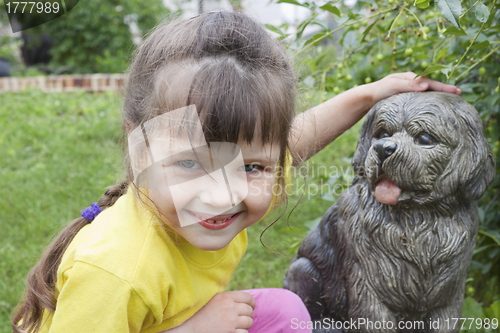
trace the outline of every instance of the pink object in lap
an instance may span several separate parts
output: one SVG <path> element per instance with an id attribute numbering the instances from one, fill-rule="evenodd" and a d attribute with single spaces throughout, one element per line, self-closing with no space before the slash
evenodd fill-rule
<path id="1" fill-rule="evenodd" d="M 252 327 L 247 331 L 250 333 L 310 333 L 311 329 L 292 329 L 293 322 L 297 323 L 303 322 L 307 323 L 311 320 L 310 316 L 304 304 L 299 296 L 285 289 L 271 288 L 264 289 L 259 289 L 241 290 L 252 295 L 255 300 L 256 304 L 254 311 L 253 323 Z M 298 325 L 293 325 L 294 328 Z"/>

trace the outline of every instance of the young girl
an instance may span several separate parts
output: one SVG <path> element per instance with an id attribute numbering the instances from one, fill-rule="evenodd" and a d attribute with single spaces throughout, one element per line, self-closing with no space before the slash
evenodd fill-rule
<path id="1" fill-rule="evenodd" d="M 246 229 L 286 199 L 286 179 L 292 158 L 294 166 L 313 155 L 361 118 L 372 105 L 381 99 L 402 91 L 440 90 L 460 94 L 458 89 L 424 78 L 414 79 L 414 73 L 393 74 L 380 81 L 350 90 L 294 118 L 295 81 L 291 64 L 284 51 L 265 29 L 243 14 L 219 12 L 205 14 L 183 21 L 175 21 L 156 29 L 139 49 L 130 71 L 123 109 L 123 124 L 128 137 L 128 177 L 123 183 L 109 188 L 99 202 L 86 210 L 55 239 L 28 276 L 26 298 L 18 307 L 13 318 L 14 332 L 201 332 L 205 333 L 244 332 L 306 332 L 306 329 L 292 329 L 292 324 L 311 320 L 300 298 L 282 288 L 224 292 L 247 246 Z"/>

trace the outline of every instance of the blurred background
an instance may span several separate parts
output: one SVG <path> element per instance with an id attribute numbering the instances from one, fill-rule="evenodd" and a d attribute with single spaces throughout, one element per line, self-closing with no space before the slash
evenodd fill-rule
<path id="1" fill-rule="evenodd" d="M 301 112 L 355 86 L 372 82 L 394 72 L 411 71 L 461 87 L 463 98 L 474 106 L 482 117 L 485 134 L 497 160 L 497 176 L 484 196 L 478 201 L 480 225 L 476 248 L 468 275 L 463 313 L 466 318 L 500 319 L 500 164 L 498 150 L 500 146 L 500 0 L 337 0 L 333 1 L 273 0 L 198 0 L 194 1 L 168 0 L 82 0 L 67 14 L 47 23 L 16 33 L 12 32 L 4 3 L 0 0 L 0 333 L 11 332 L 9 317 L 22 296 L 27 275 L 53 237 L 68 223 L 80 215 L 81 210 L 100 198 L 108 186 L 123 181 L 121 109 L 123 81 L 134 51 L 148 31 L 168 17 L 177 16 L 188 18 L 203 12 L 215 10 L 241 11 L 257 19 L 284 45 L 294 64 L 298 87 L 297 112 Z M 285 272 L 303 238 L 317 224 L 324 213 L 350 185 L 354 176 L 351 161 L 359 135 L 360 121 L 323 150 L 294 171 L 289 202 L 249 229 L 249 247 L 229 286 L 230 290 L 266 287 L 280 287 Z M 470 332 L 498 332 L 498 328 L 470 326 L 463 330 Z M 21 28 L 34 23 L 21 19 L 13 24 Z M 102 82 L 106 89 L 97 89 Z"/>
<path id="2" fill-rule="evenodd" d="M 6 76 L 9 71 L 11 76 L 31 76 L 48 74 L 97 73 L 121 73 L 126 69 L 131 52 L 142 41 L 142 36 L 165 18 L 171 15 L 188 18 L 203 12 L 218 10 L 235 10 L 244 12 L 252 16 L 262 23 L 280 26 L 285 23 L 293 26 L 308 15 L 308 9 L 285 3 L 274 3 L 267 0 L 246 1 L 242 0 L 199 0 L 193 1 L 159 0 L 142 1 L 138 0 L 125 0 L 105 1 L 83 0 L 67 15 L 45 24 L 13 34 L 7 17 L 3 1 L 0 0 L 0 57 L 3 61 L 0 70 L 0 75 Z M 21 22 L 15 21 L 14 25 L 25 29 L 33 24 L 32 19 L 25 19 Z"/>

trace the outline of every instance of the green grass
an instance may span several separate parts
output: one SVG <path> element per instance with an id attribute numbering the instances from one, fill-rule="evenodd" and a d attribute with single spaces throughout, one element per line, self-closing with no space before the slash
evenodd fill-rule
<path id="1" fill-rule="evenodd" d="M 68 94 L 46 94 L 36 90 L 29 90 L 24 92 L 0 94 L 0 333 L 11 332 L 9 317 L 22 295 L 28 273 L 52 238 L 69 222 L 79 216 L 81 210 L 100 198 L 106 187 L 123 179 L 122 153 L 119 143 L 121 135 L 121 125 L 119 113 L 121 98 L 113 93 L 103 94 L 74 93 Z M 312 196 L 306 190 L 303 199 L 297 205 L 299 194 L 294 194 L 290 197 L 288 208 L 282 218 L 264 234 L 263 240 L 267 247 L 282 254 L 275 253 L 263 247 L 259 240 L 260 235 L 265 227 L 276 219 L 283 209 L 279 208 L 263 221 L 249 228 L 249 245 L 245 256 L 240 264 L 228 289 L 232 290 L 265 287 L 280 287 L 284 274 L 300 240 L 305 236 L 313 220 L 321 216 L 332 203 L 333 198 L 317 194 Z M 318 166 L 334 166 L 346 168 L 350 165 L 345 156 L 352 156 L 359 132 L 358 124 L 309 161 L 309 170 L 312 175 L 307 180 L 308 184 L 320 184 L 328 181 L 347 187 L 350 181 L 350 177 L 335 177 L 336 169 L 330 169 L 327 175 L 324 168 L 318 176 Z M 303 180 L 295 176 L 292 186 L 292 192 L 298 192 Z M 288 221 L 293 230 L 287 226 L 287 217 L 295 206 Z"/>
<path id="2" fill-rule="evenodd" d="M 0 94 L 0 282 L 0 332 L 9 332 L 9 316 L 24 291 L 26 277 L 30 269 L 37 261 L 52 237 L 67 223 L 79 216 L 80 210 L 101 196 L 105 187 L 112 184 L 121 177 L 121 155 L 118 144 L 120 134 L 119 111 L 119 100 L 111 94 L 92 95 L 84 93 L 66 94 L 45 94 L 39 91 L 30 91 L 21 93 Z"/>

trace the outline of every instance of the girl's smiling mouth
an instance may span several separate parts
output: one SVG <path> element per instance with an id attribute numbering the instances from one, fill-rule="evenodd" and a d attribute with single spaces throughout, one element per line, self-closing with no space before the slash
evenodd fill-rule
<path id="1" fill-rule="evenodd" d="M 214 230 L 218 230 L 223 229 L 227 227 L 239 217 L 243 212 L 243 211 L 231 214 L 227 214 L 217 215 L 194 212 L 187 210 L 185 211 L 198 223 L 204 227 L 208 229 Z"/>

